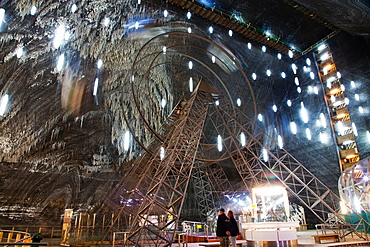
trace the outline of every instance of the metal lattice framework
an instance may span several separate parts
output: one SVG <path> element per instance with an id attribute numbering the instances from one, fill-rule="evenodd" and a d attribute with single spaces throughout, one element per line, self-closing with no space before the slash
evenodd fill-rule
<path id="1" fill-rule="evenodd" d="M 201 169 L 201 167 L 199 167 L 195 169 L 194 170 L 192 174 L 192 180 L 194 183 L 197 204 L 200 210 L 200 214 L 202 222 L 206 222 L 209 216 L 210 217 L 214 212 L 213 208 L 214 209 L 220 206 L 216 204 L 217 200 L 215 200 L 213 193 L 210 192 L 213 191 L 212 184 L 211 184 L 206 172 L 205 169 Z"/>
<path id="2" fill-rule="evenodd" d="M 167 132 L 164 136 L 162 143 L 156 142 L 147 150 L 154 150 L 151 154 L 147 153 L 143 155 L 126 177 L 125 182 L 120 187 L 126 186 L 130 178 L 136 181 L 132 187 L 124 192 L 120 190 L 114 195 L 120 197 L 120 217 L 129 215 L 129 234 L 125 245 L 130 246 L 157 246 L 161 245 L 168 246 L 172 243 L 188 186 L 191 177 L 211 183 L 213 188 L 227 191 L 231 185 L 227 177 L 220 166 L 214 165 L 195 168 L 204 170 L 194 171 L 194 166 L 202 137 L 202 133 L 205 123 L 213 125 L 215 129 L 223 138 L 223 146 L 239 174 L 248 192 L 254 186 L 269 186 L 272 182 L 268 179 L 272 174 L 275 178 L 274 182 L 283 185 L 291 194 L 295 196 L 323 222 L 327 222 L 330 215 L 335 215 L 341 223 L 346 223 L 340 212 L 339 202 L 340 198 L 306 168 L 284 149 L 280 148 L 277 143 L 252 121 L 205 81 L 201 80 L 197 88 L 186 103 L 181 104 L 175 109 L 174 114 L 170 117 L 172 124 L 166 126 Z M 366 238 L 356 229 L 363 226 L 364 219 L 358 216 L 358 224 L 351 228 L 360 238 Z M 204 200 L 201 206 L 214 208 L 214 204 Z M 206 190 L 211 186 L 203 187 L 197 183 L 196 188 Z M 241 146 L 242 135 L 246 139 Z M 210 208 L 205 208 L 205 214 Z"/>
<path id="3" fill-rule="evenodd" d="M 177 116 L 163 139 L 163 143 L 157 146 L 146 164 L 141 163 L 136 165 L 132 171 L 135 175 L 139 174 L 138 179 L 133 189 L 126 194 L 122 196 L 121 214 L 128 214 L 132 215 L 132 220 L 130 220 L 129 233 L 126 245 L 144 245 L 149 246 L 170 245 L 175 231 L 194 164 L 198 147 L 202 134 L 203 125 L 207 115 L 208 107 L 213 99 L 210 91 L 200 88 L 206 84 L 200 83 L 190 98 L 177 112 Z M 162 218 L 155 217 L 151 217 L 154 215 L 160 216 Z"/>

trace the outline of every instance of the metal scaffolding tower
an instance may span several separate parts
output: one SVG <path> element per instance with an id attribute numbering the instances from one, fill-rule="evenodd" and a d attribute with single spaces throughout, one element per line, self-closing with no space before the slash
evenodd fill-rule
<path id="1" fill-rule="evenodd" d="M 126 175 L 120 189 L 115 194 L 115 199 L 119 198 L 119 212 L 118 217 L 128 217 L 129 231 L 125 246 L 169 246 L 173 241 L 191 176 L 196 179 L 195 187 L 200 190 L 219 189 L 226 191 L 231 184 L 222 168 L 215 163 L 210 166 L 195 165 L 196 161 L 203 151 L 201 143 L 204 134 L 202 128 L 213 128 L 223 139 L 222 145 L 228 158 L 234 166 L 242 181 L 247 192 L 253 187 L 270 186 L 273 182 L 283 186 L 323 222 L 327 222 L 330 215 L 335 215 L 341 223 L 346 223 L 340 212 L 340 198 L 291 155 L 277 144 L 274 139 L 269 136 L 242 112 L 202 79 L 196 89 L 187 101 L 176 108 L 176 114 L 171 117 L 172 125 L 166 127 L 167 132 L 161 142 L 153 142 L 154 146 L 147 148 L 153 153 L 145 153 L 141 158 Z M 204 196 L 208 191 L 203 191 L 198 194 L 205 197 L 198 205 L 206 208 L 201 211 L 204 217 L 217 204 L 209 202 L 212 195 Z M 354 225 L 351 229 L 360 237 L 365 238 Z M 358 216 L 358 226 L 363 223 L 364 219 Z M 275 178 L 272 183 L 271 176 Z"/>

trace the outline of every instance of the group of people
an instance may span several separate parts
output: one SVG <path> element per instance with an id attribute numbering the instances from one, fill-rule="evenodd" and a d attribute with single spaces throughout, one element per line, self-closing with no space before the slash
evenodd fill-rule
<path id="1" fill-rule="evenodd" d="M 217 225 L 216 234 L 220 241 L 220 243 L 221 247 L 229 247 L 230 242 L 230 238 L 231 240 L 232 247 L 236 247 L 236 239 L 239 234 L 239 228 L 232 211 L 228 211 L 227 216 L 225 213 L 225 209 L 220 207 L 219 214 L 217 221 Z"/>

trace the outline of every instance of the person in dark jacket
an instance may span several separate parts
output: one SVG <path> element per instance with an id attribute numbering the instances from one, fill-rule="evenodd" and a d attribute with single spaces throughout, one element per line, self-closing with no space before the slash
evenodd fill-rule
<path id="1" fill-rule="evenodd" d="M 220 241 L 220 246 L 223 247 L 228 247 L 230 243 L 229 237 L 230 235 L 230 221 L 228 217 L 227 217 L 225 213 L 225 209 L 221 208 L 220 208 L 218 217 L 217 222 L 216 234 Z"/>
<path id="2" fill-rule="evenodd" d="M 232 247 L 236 247 L 236 239 L 240 232 L 239 233 L 239 228 L 237 223 L 235 219 L 232 211 L 230 210 L 227 215 L 230 221 L 230 234 Z"/>

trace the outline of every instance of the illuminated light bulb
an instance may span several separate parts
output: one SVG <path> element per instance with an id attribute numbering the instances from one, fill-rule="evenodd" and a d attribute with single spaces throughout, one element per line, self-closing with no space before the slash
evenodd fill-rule
<path id="1" fill-rule="evenodd" d="M 290 122 L 290 127 L 291 131 L 294 135 L 297 134 L 297 126 L 295 122 Z"/>
<path id="2" fill-rule="evenodd" d="M 266 52 L 266 46 L 262 46 L 262 51 L 265 52 Z"/>
<path id="3" fill-rule="evenodd" d="M 268 69 L 266 72 L 267 76 L 271 76 L 271 70 Z"/>
<path id="4" fill-rule="evenodd" d="M 368 142 L 370 143 L 370 132 L 368 131 L 366 131 L 366 134 Z M 0 115 L 2 115 L 1 112 Z"/>
<path id="5" fill-rule="evenodd" d="M 62 43 L 65 37 L 65 29 L 64 25 L 60 25 L 56 30 L 55 33 L 53 43 L 54 48 L 58 49 Z"/>
<path id="6" fill-rule="evenodd" d="M 219 152 L 221 152 L 223 147 L 222 146 L 222 137 L 219 135 L 218 134 L 217 141 L 217 147 Z"/>
<path id="7" fill-rule="evenodd" d="M 168 11 L 166 10 L 165 9 L 163 13 L 164 17 L 168 17 Z"/>
<path id="8" fill-rule="evenodd" d="M 262 151 L 263 159 L 266 163 L 268 160 L 269 159 L 267 150 L 266 150 L 264 147 Z"/>
<path id="9" fill-rule="evenodd" d="M 162 108 L 165 108 L 166 104 L 167 104 L 166 99 L 162 98 L 161 103 Z"/>
<path id="10" fill-rule="evenodd" d="M 246 138 L 244 133 L 242 132 L 240 135 L 240 140 L 241 146 L 245 146 L 246 144 Z"/>
<path id="11" fill-rule="evenodd" d="M 323 74 L 326 75 L 328 74 L 328 71 L 334 66 L 331 64 L 326 65 L 323 69 Z"/>
<path id="12" fill-rule="evenodd" d="M 194 78 L 190 77 L 189 82 L 189 91 L 192 92 L 193 92 L 193 79 Z"/>
<path id="13" fill-rule="evenodd" d="M 32 6 L 30 12 L 31 15 L 35 15 L 37 11 L 37 7 L 36 6 Z"/>
<path id="14" fill-rule="evenodd" d="M 282 57 L 281 53 L 280 52 L 279 54 L 278 52 L 277 57 L 280 61 Z"/>
<path id="15" fill-rule="evenodd" d="M 127 151 L 129 150 L 130 142 L 130 132 L 128 131 L 126 131 L 124 135 L 124 150 Z"/>
<path id="16" fill-rule="evenodd" d="M 277 106 L 275 105 L 273 105 L 272 108 L 274 112 L 277 112 Z"/>
<path id="17" fill-rule="evenodd" d="M 327 126 L 327 124 L 326 119 L 323 113 L 320 113 L 320 117 L 319 115 L 321 124 L 325 129 Z"/>
<path id="18" fill-rule="evenodd" d="M 311 61 L 308 57 L 306 60 L 306 64 L 309 66 L 311 66 Z"/>
<path id="19" fill-rule="evenodd" d="M 228 33 L 231 38 L 233 34 L 233 33 L 232 29 L 231 31 L 230 29 Z"/>
<path id="20" fill-rule="evenodd" d="M 132 75 L 131 78 L 130 82 L 133 83 L 134 81 L 134 75 Z"/>
<path id="21" fill-rule="evenodd" d="M 321 122 L 320 119 L 318 119 L 316 120 L 316 124 L 319 128 L 321 126 Z"/>
<path id="22" fill-rule="evenodd" d="M 291 58 L 293 58 L 293 51 L 291 50 L 288 51 L 288 56 Z"/>
<path id="23" fill-rule="evenodd" d="M 189 10 L 187 13 L 187 19 L 191 19 L 192 14 L 191 13 Z"/>
<path id="24" fill-rule="evenodd" d="M 164 147 L 161 147 L 160 150 L 160 155 L 159 153 L 160 157 L 160 160 L 163 160 L 165 157 L 165 151 Z"/>
<path id="25" fill-rule="evenodd" d="M 317 96 L 318 94 L 318 87 L 316 85 L 314 88 L 314 92 Z"/>
<path id="26" fill-rule="evenodd" d="M 311 137 L 311 132 L 309 128 L 306 128 L 306 136 L 308 140 L 311 140 L 312 136 Z"/>
<path id="27" fill-rule="evenodd" d="M 310 77 L 312 80 L 315 79 L 315 74 L 312 72 L 310 72 Z"/>
<path id="28" fill-rule="evenodd" d="M 138 0 L 138 4 L 141 4 L 141 0 Z"/>
<path id="29" fill-rule="evenodd" d="M 348 141 L 344 141 L 343 144 L 344 145 L 349 145 L 355 141 L 351 140 L 346 140 Z"/>
<path id="30" fill-rule="evenodd" d="M 357 109 L 359 109 L 359 113 L 364 113 L 363 107 L 362 106 L 358 106 L 360 107 Z"/>
<path id="31" fill-rule="evenodd" d="M 97 68 L 100 69 L 102 67 L 103 63 L 103 62 L 100 58 L 97 62 Z"/>
<path id="32" fill-rule="evenodd" d="M 58 72 L 60 72 L 62 70 L 64 63 L 64 54 L 61 54 L 58 59 L 57 63 L 57 67 L 56 67 Z"/>
<path id="33" fill-rule="evenodd" d="M 239 97 L 237 100 L 237 105 L 240 106 L 241 106 L 241 99 Z"/>
<path id="34" fill-rule="evenodd" d="M 358 102 L 360 98 L 359 95 L 359 94 L 355 94 L 355 98 Z"/>
<path id="35" fill-rule="evenodd" d="M 209 33 L 213 33 L 214 29 L 211 25 L 208 30 L 209 30 Z"/>
<path id="36" fill-rule="evenodd" d="M 295 83 L 298 87 L 299 85 L 299 81 L 298 77 L 295 77 Z"/>
<path id="37" fill-rule="evenodd" d="M 336 73 L 338 78 L 341 78 L 341 73 L 339 71 Z"/>
<path id="38" fill-rule="evenodd" d="M 292 69 L 295 75 L 297 72 L 297 66 L 293 63 L 291 66 Z"/>
<path id="39" fill-rule="evenodd" d="M 162 46 L 164 47 L 162 48 L 163 54 L 166 54 L 167 48 L 166 46 Z"/>
<path id="40" fill-rule="evenodd" d="M 104 20 L 103 24 L 106 28 L 108 26 L 110 22 L 110 18 L 106 17 Z M 138 29 L 138 22 L 135 23 L 135 28 Z"/>
<path id="41" fill-rule="evenodd" d="M 1 8 L 0 9 L 0 26 L 1 24 L 4 20 L 5 16 L 5 9 Z"/>
<path id="42" fill-rule="evenodd" d="M 283 140 L 281 136 L 282 135 L 278 135 L 278 145 L 281 150 L 283 147 Z"/>
<path id="43" fill-rule="evenodd" d="M 331 83 L 335 81 L 337 79 L 335 77 L 331 77 L 327 79 L 328 80 L 326 81 Z"/>
<path id="44" fill-rule="evenodd" d="M 248 49 L 251 49 L 252 48 L 251 43 L 248 43 L 247 45 Z"/>
<path id="45" fill-rule="evenodd" d="M 257 77 L 256 73 L 253 73 L 252 76 L 253 80 L 256 80 L 257 78 Z"/>
<path id="46" fill-rule="evenodd" d="M 71 12 L 74 13 L 77 11 L 77 5 L 75 4 L 73 4 L 71 8 Z"/>
<path id="47" fill-rule="evenodd" d="M 346 105 L 349 105 L 349 101 L 350 102 L 348 98 L 345 98 L 344 101 Z"/>
<path id="48" fill-rule="evenodd" d="M 300 114 L 301 118 L 304 123 L 308 123 L 309 119 L 308 111 L 307 110 L 304 106 L 303 104 L 301 107 Z"/>
<path id="49" fill-rule="evenodd" d="M 212 63 L 215 63 L 216 61 L 216 57 L 214 56 L 211 57 Z"/>
<path id="50" fill-rule="evenodd" d="M 337 125 L 338 132 L 339 132 L 341 136 L 343 136 L 345 132 L 345 130 L 348 128 L 345 128 L 342 121 L 338 121 L 336 125 Z"/>
<path id="51" fill-rule="evenodd" d="M 99 80 L 97 77 L 94 82 L 93 92 L 93 96 L 96 96 L 97 94 L 99 82 Z"/>
<path id="52" fill-rule="evenodd" d="M 302 91 L 300 87 L 297 87 L 297 92 L 300 93 L 302 92 L 300 91 Z"/>
<path id="53" fill-rule="evenodd" d="M 282 78 L 286 78 L 286 73 L 285 72 L 281 72 L 281 76 Z"/>
<path id="54" fill-rule="evenodd" d="M 327 47 L 325 46 L 327 45 L 323 44 L 318 47 L 318 51 L 321 51 L 325 49 Z"/>
<path id="55" fill-rule="evenodd" d="M 7 106 L 9 100 L 9 96 L 6 94 L 5 94 L 1 97 L 0 104 L 0 116 L 4 116 Z"/>
<path id="56" fill-rule="evenodd" d="M 328 142 L 328 137 L 326 133 L 324 133 L 320 132 L 319 136 L 321 143 L 325 144 L 326 143 Z"/>
<path id="57" fill-rule="evenodd" d="M 188 65 L 189 69 L 192 69 L 193 67 L 193 62 L 191 61 L 189 61 Z"/>
<path id="58" fill-rule="evenodd" d="M 258 114 L 258 119 L 261 123 L 263 121 L 263 117 L 262 114 Z"/>
<path id="59" fill-rule="evenodd" d="M 336 100 L 335 96 L 333 94 L 330 98 L 330 99 L 333 104 Z"/>
<path id="60" fill-rule="evenodd" d="M 216 100 L 215 102 L 216 106 L 219 106 L 219 102 L 220 104 L 219 100 Z"/>
<path id="61" fill-rule="evenodd" d="M 351 81 L 351 86 L 352 88 L 356 88 L 356 83 L 353 81 Z"/>
<path id="62" fill-rule="evenodd" d="M 330 81 L 327 81 L 326 86 L 330 89 L 332 85 Z"/>
<path id="63" fill-rule="evenodd" d="M 329 53 L 327 52 L 323 54 L 320 56 L 320 59 L 322 62 L 328 59 L 329 57 Z"/>
<path id="64" fill-rule="evenodd" d="M 308 86 L 308 92 L 312 93 L 313 89 L 312 86 Z"/>
<path id="65" fill-rule="evenodd" d="M 342 104 L 342 102 L 341 101 L 337 101 L 333 103 L 333 106 L 336 107 Z"/>
<path id="66" fill-rule="evenodd" d="M 291 100 L 287 100 L 287 105 L 290 107 L 292 104 Z"/>
<path id="67" fill-rule="evenodd" d="M 188 33 L 192 33 L 192 31 L 191 27 L 188 27 Z"/>
<path id="68" fill-rule="evenodd" d="M 341 83 L 340 88 L 344 93 L 345 89 L 345 86 L 346 85 L 342 84 Z"/>
<path id="69" fill-rule="evenodd" d="M 355 124 L 356 123 L 352 123 L 352 129 L 355 136 L 358 136 L 357 128 Z"/>
<path id="70" fill-rule="evenodd" d="M 333 88 L 330 92 L 330 94 L 334 94 L 332 95 L 339 93 L 341 90 L 338 88 Z"/>
<path id="71" fill-rule="evenodd" d="M 266 36 L 270 36 L 272 34 L 268 31 L 265 32 Z"/>
<path id="72" fill-rule="evenodd" d="M 16 54 L 17 58 L 21 58 L 23 54 L 23 47 L 18 47 L 16 51 Z"/>

